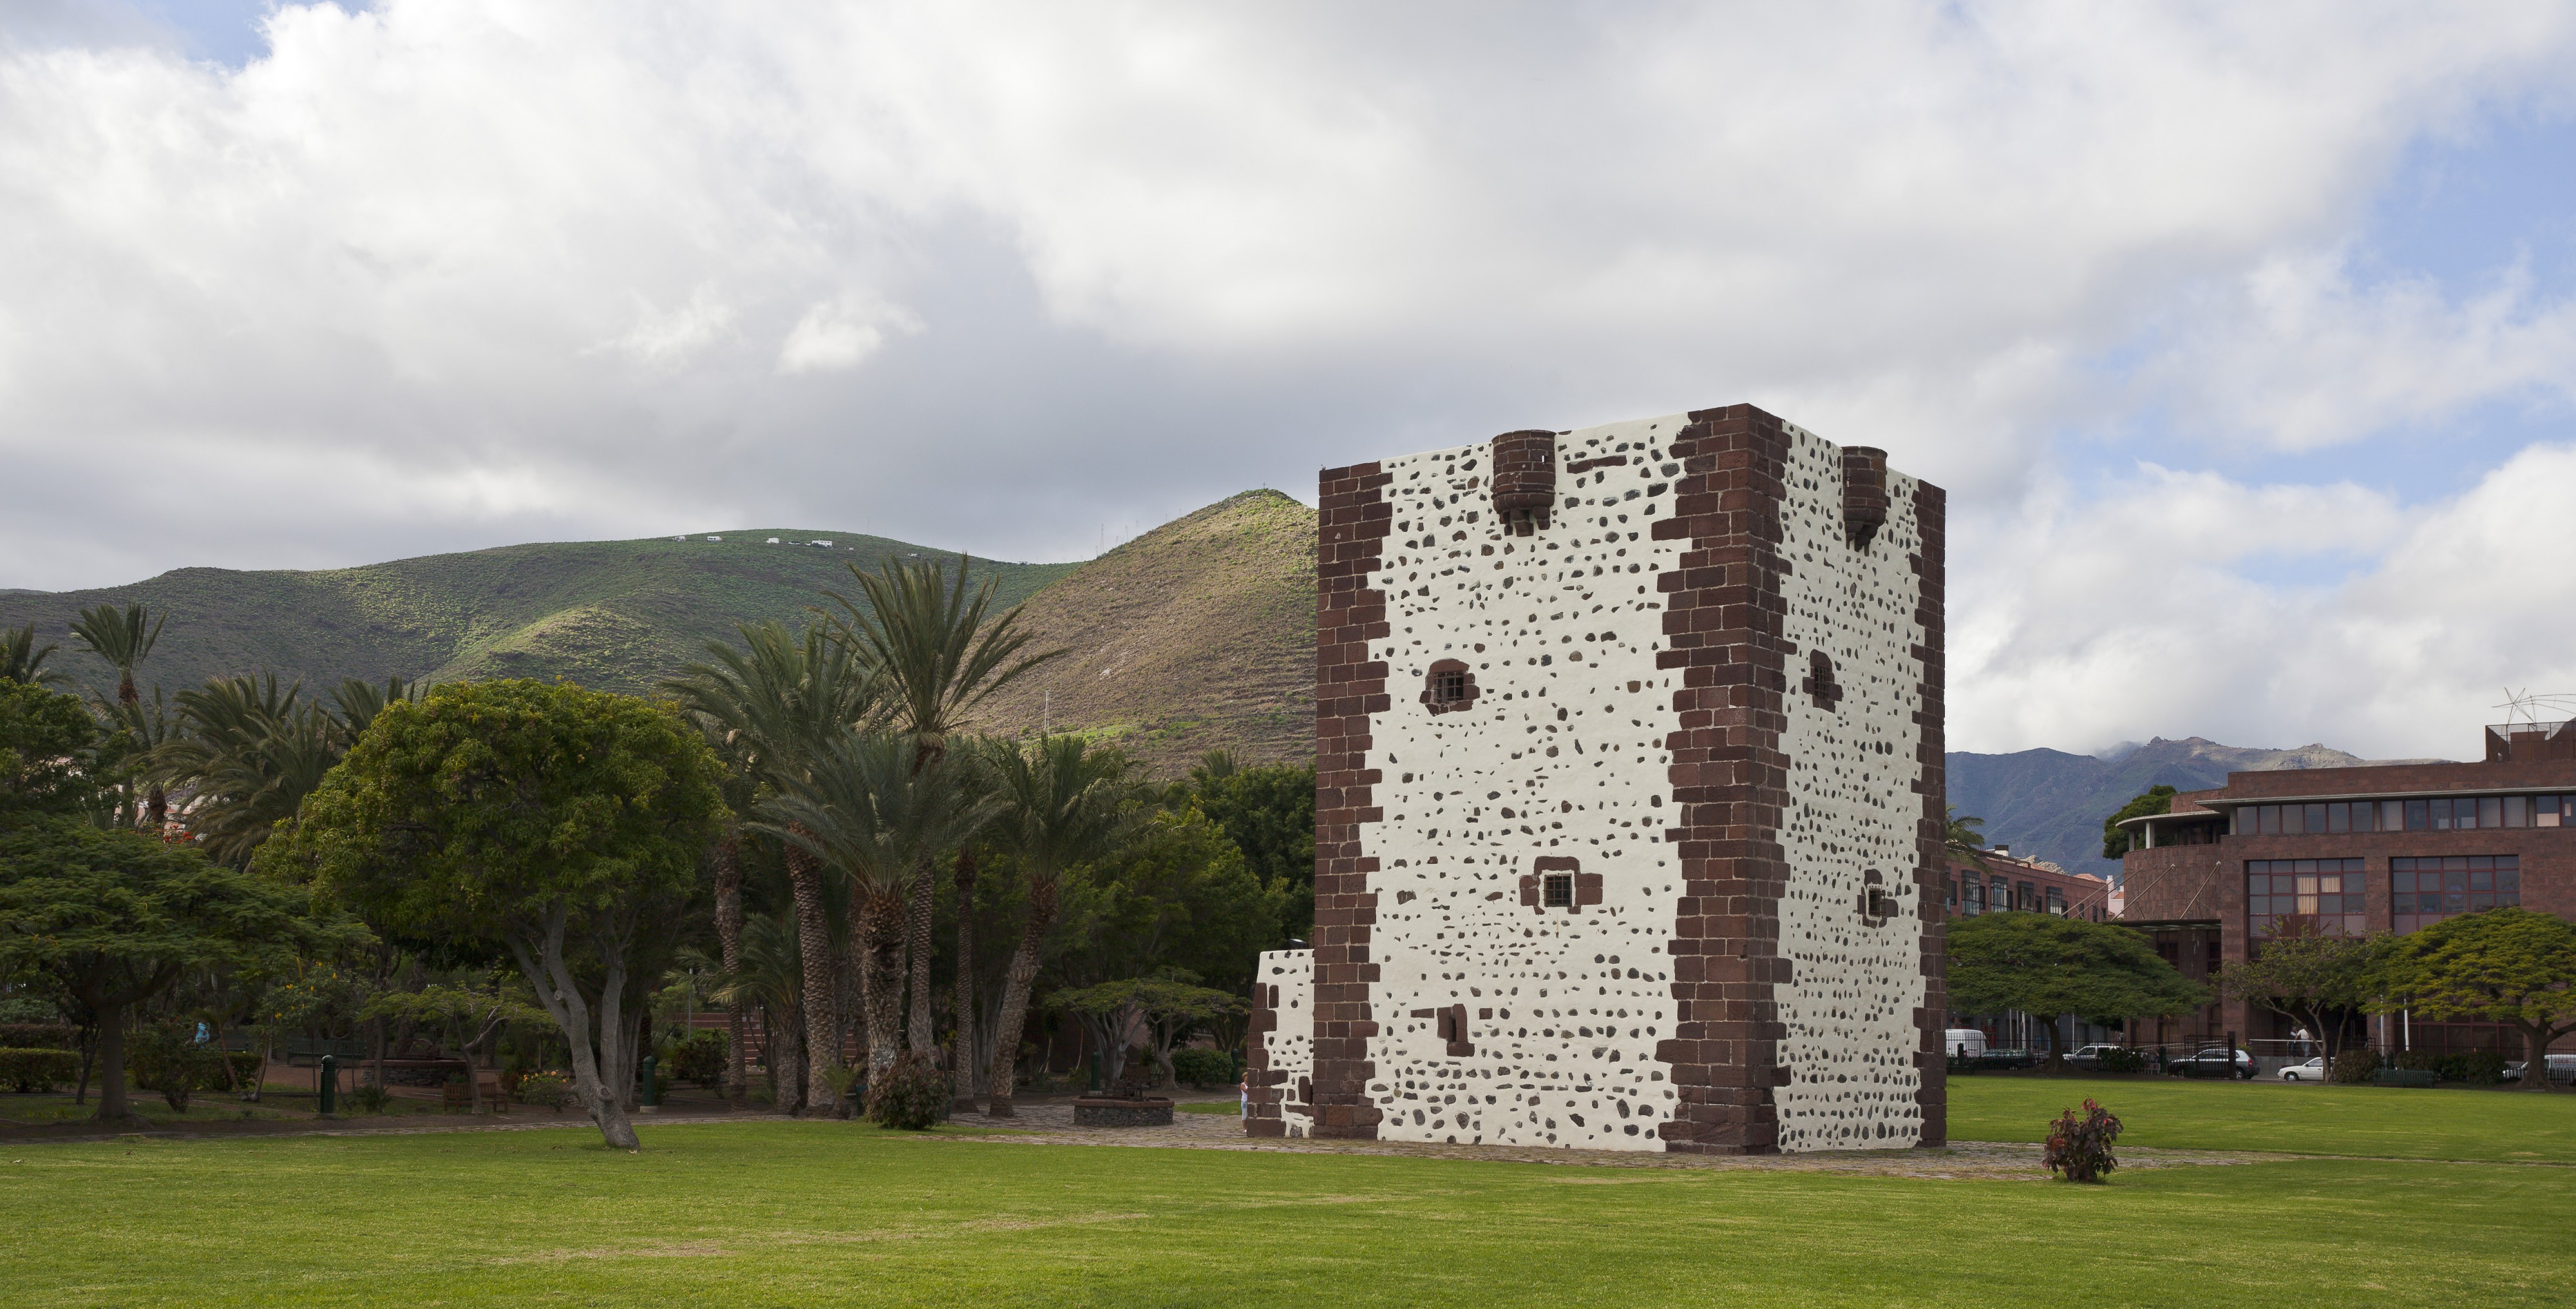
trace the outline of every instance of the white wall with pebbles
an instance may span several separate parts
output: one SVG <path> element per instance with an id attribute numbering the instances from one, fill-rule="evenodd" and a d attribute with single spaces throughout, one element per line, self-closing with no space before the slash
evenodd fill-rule
<path id="1" fill-rule="evenodd" d="M 1781 838 L 1791 870 L 1778 915 L 1781 953 L 1792 961 L 1791 983 L 1774 989 L 1779 1018 L 1788 1030 L 1778 1052 L 1791 1080 L 1773 1093 L 1784 1152 L 1910 1146 L 1921 1137 L 1915 1010 L 1924 1003 L 1918 889 L 1919 760 L 1922 662 L 1914 653 L 1926 637 L 1917 616 L 1920 580 L 1908 557 L 1921 549 L 1912 478 L 1888 472 L 1888 519 L 1866 551 L 1850 547 L 1844 529 L 1841 449 L 1792 427 L 1786 503 L 1782 504 L 1784 637 L 1793 647 L 1782 750 L 1790 761 L 1790 801 Z M 1828 709 L 1803 690 L 1816 650 L 1828 655 L 1839 694 Z"/>
<path id="2" fill-rule="evenodd" d="M 1312 1136 L 1313 1114 L 1305 1095 L 1313 1070 L 1313 955 L 1311 950 L 1263 951 L 1256 969 L 1256 984 L 1276 989 L 1263 1000 L 1273 1013 L 1273 1029 L 1261 1035 L 1265 1069 L 1283 1076 L 1278 1083 L 1285 1134 L 1292 1137 Z"/>

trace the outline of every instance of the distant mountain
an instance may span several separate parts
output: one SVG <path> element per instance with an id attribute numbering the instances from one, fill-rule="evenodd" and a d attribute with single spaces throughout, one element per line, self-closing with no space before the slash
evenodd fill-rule
<path id="1" fill-rule="evenodd" d="M 979 713 L 985 727 L 1007 733 L 1074 728 L 1108 733 L 1160 774 L 1175 775 L 1208 748 L 1227 747 L 1249 761 L 1302 763 L 1312 759 L 1315 510 L 1275 490 L 1239 494 L 1150 531 L 1057 580 L 1030 600 L 1025 613 L 1030 626 L 1069 653 L 995 695 Z"/>
<path id="2" fill-rule="evenodd" d="M 800 627 L 826 587 L 852 591 L 847 564 L 874 568 L 882 558 L 940 554 L 928 547 L 853 533 L 807 529 L 748 529 L 670 539 L 521 545 L 332 570 L 263 572 L 188 567 L 131 585 L 71 592 L 0 591 L 0 626 L 35 622 L 41 638 L 64 646 L 50 664 L 103 687 L 105 668 L 67 638 L 68 621 L 84 606 L 141 601 L 168 618 L 160 643 L 140 670 L 141 681 L 176 691 L 212 676 L 269 669 L 317 687 L 345 677 L 457 679 L 514 676 L 571 680 L 602 689 L 641 693 L 701 653 L 704 640 L 731 637 L 738 622 L 775 618 Z M 996 577 L 1004 603 L 1021 601 L 1080 565 L 976 562 L 975 573 Z"/>
<path id="3" fill-rule="evenodd" d="M 2232 747 L 2194 737 L 2176 741 L 2158 738 L 2140 746 L 2127 743 L 2104 758 L 2039 748 L 2007 754 L 1950 753 L 1946 757 L 1947 801 L 1958 814 L 1984 817 L 1983 831 L 1991 842 L 2010 845 L 2016 855 L 2053 861 L 2070 871 L 2116 876 L 2120 862 L 2100 858 L 2102 821 L 2138 794 L 2163 783 L 2185 791 L 2223 786 L 2228 772 L 2278 770 L 2425 762 L 2421 760 L 2368 760 L 2318 744 L 2284 750 Z"/>

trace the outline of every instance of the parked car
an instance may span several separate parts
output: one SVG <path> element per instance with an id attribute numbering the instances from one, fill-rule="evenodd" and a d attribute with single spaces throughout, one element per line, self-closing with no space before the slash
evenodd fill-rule
<path id="1" fill-rule="evenodd" d="M 2285 1082 L 2299 1082 L 2303 1081 L 2324 1082 L 2328 1077 L 2328 1067 L 2326 1061 L 2321 1055 L 2300 1064 L 2286 1066 L 2280 1070 L 2280 1079 Z"/>
<path id="2" fill-rule="evenodd" d="M 2100 1071 L 2103 1053 L 2122 1049 L 2117 1044 L 2098 1043 L 2083 1046 L 2066 1056 L 2066 1062 L 2071 1066 L 2088 1071 Z"/>
<path id="3" fill-rule="evenodd" d="M 2256 1065 L 2250 1053 L 2240 1048 L 2235 1050 L 2232 1062 L 2227 1046 L 2205 1048 L 2190 1055 L 2169 1060 L 2165 1068 L 2168 1073 L 2176 1076 L 2191 1077 L 2252 1079 L 2256 1074 Z"/>
<path id="4" fill-rule="evenodd" d="M 2562 1054 L 2552 1053 L 2547 1056 L 2547 1065 L 2550 1078 L 2553 1082 L 2576 1083 L 2576 1054 Z M 2509 1082 L 2519 1082 L 2526 1076 L 2528 1060 L 2509 1063 L 2502 1072 L 2502 1079 Z"/>

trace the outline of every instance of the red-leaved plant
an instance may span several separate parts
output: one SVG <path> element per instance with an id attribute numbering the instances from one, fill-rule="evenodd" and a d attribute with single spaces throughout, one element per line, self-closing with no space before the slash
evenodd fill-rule
<path id="1" fill-rule="evenodd" d="M 2069 1181 L 2099 1183 L 2117 1167 L 2111 1146 L 2123 1128 L 2120 1120 L 2088 1097 L 2083 1103 L 2083 1111 L 2067 1110 L 2051 1126 L 2044 1154 L 2045 1167 Z"/>

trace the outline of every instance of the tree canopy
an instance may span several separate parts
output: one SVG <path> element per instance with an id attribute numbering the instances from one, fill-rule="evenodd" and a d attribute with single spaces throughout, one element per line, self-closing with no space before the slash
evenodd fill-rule
<path id="1" fill-rule="evenodd" d="M 195 851 L 131 831 L 103 830 L 72 819 L 48 818 L 0 831 L 0 957 L 37 976 L 60 998 L 98 1015 L 101 1034 L 101 1119 L 115 1120 L 127 1114 L 122 1062 L 124 1011 L 166 989 L 186 971 L 272 969 L 289 966 L 298 955 L 324 955 L 356 948 L 367 940 L 364 929 L 340 916 L 314 916 L 305 891 L 214 864 Z"/>
<path id="2" fill-rule="evenodd" d="M 2122 926 L 2042 913 L 1999 912 L 1953 921 L 1948 928 L 1948 1004 L 1951 1009 L 1970 1012 L 2019 1010 L 2043 1020 L 2051 1031 L 2051 1065 L 2062 1062 L 2054 1026 L 2067 1014 L 2106 1026 L 2135 1017 L 2165 1017 L 2187 1012 L 2207 1001 L 2206 989 L 2186 979 L 2156 953 L 2145 936 Z"/>
<path id="3" fill-rule="evenodd" d="M 2380 995 L 2372 1007 L 2384 1013 L 2404 1009 L 2428 1019 L 2459 1018 L 2508 1024 L 2525 1034 L 2528 1055 L 2523 1088 L 2546 1091 L 2554 1085 L 2546 1073 L 2546 1050 L 2557 1038 L 2576 1031 L 2576 925 L 2556 916 L 2516 907 L 2505 907 L 2449 918 L 2405 935 L 2382 938 L 2370 979 Z"/>
<path id="4" fill-rule="evenodd" d="M 421 702 L 388 704 L 307 802 L 294 835 L 261 851 L 311 871 L 320 887 L 374 921 L 421 934 L 492 943 L 508 951 L 570 1043 L 575 1085 L 610 1145 L 637 1146 L 620 1101 L 634 1073 L 623 1013 L 630 952 L 652 909 L 676 910 L 694 886 L 701 855 L 722 824 L 721 769 L 700 734 L 669 710 L 638 699 L 522 680 L 441 686 Z"/>
<path id="5" fill-rule="evenodd" d="M 34 683 L 0 679 L 0 823 L 37 814 L 61 814 L 81 811 L 99 784 L 94 753 L 102 733 L 86 707 L 75 697 Z"/>
<path id="6" fill-rule="evenodd" d="M 2232 964 L 2220 975 L 2219 986 L 2229 998 L 2253 1003 L 2302 1023 L 2326 1045 L 2326 1054 L 2334 1055 L 2342 1016 L 2362 1007 L 2369 998 L 2375 945 L 2368 939 L 2303 931 L 2278 935 L 2259 943 L 2247 960 Z"/>
<path id="7" fill-rule="evenodd" d="M 2130 850 L 2132 844 L 2130 834 L 2119 827 L 2119 823 L 2131 818 L 2169 813 L 2177 790 L 2172 785 L 2158 784 L 2132 799 L 2118 811 L 2104 820 L 2103 858 L 2109 859 L 2120 858 Z"/>

